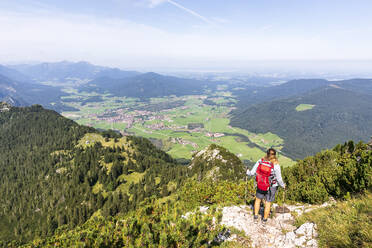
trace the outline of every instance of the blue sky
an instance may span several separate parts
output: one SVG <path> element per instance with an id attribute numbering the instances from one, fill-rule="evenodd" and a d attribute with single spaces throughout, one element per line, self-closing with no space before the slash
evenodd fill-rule
<path id="1" fill-rule="evenodd" d="M 309 61 L 330 60 L 334 61 L 353 60 L 372 60 L 372 1 L 368 0 L 305 0 L 145 0 L 0 0 L 0 63 L 27 61 L 87 60 L 94 63 L 129 68 L 173 67 L 186 68 L 209 66 L 232 66 L 241 67 L 253 61 Z"/>

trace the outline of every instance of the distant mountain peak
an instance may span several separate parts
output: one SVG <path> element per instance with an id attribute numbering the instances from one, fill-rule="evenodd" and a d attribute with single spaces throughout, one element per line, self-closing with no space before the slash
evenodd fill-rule
<path id="1" fill-rule="evenodd" d="M 146 77 L 144 78 L 148 77 L 152 77 L 150 78 L 157 77 L 162 77 L 163 75 L 153 72 L 149 72 L 145 73 L 141 75 L 137 76 L 140 77 Z"/>
<path id="2" fill-rule="evenodd" d="M 75 63 L 77 64 L 88 65 L 92 65 L 92 64 L 86 61 L 79 61 Z"/>

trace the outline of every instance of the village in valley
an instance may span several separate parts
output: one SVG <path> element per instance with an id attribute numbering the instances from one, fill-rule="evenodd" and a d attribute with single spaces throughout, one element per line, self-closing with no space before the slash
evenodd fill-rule
<path id="1" fill-rule="evenodd" d="M 149 138 L 160 148 L 166 151 L 175 158 L 190 159 L 194 153 L 213 143 L 216 143 L 227 148 L 232 151 L 243 160 L 250 161 L 256 160 L 262 156 L 266 148 L 273 146 L 281 150 L 284 141 L 276 135 L 271 133 L 263 134 L 255 134 L 242 129 L 229 126 L 229 113 L 234 109 L 235 99 L 229 92 L 220 91 L 212 94 L 183 96 L 179 97 L 174 96 L 145 100 L 107 95 L 100 95 L 103 101 L 83 103 L 81 101 L 98 96 L 96 94 L 72 91 L 65 104 L 80 110 L 61 113 L 67 117 L 73 119 L 79 123 L 101 129 L 110 129 L 115 130 L 123 135 L 134 135 Z M 294 162 L 290 159 L 282 155 L 283 163 L 288 165 Z"/>

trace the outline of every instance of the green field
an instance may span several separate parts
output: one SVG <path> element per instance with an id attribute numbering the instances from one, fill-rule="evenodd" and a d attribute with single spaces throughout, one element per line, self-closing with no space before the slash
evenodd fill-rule
<path id="1" fill-rule="evenodd" d="M 112 129 L 131 134 L 161 141 L 163 149 L 175 158 L 183 158 L 190 159 L 193 153 L 200 150 L 213 143 L 223 146 L 237 155 L 240 159 L 254 162 L 263 156 L 266 149 L 273 146 L 279 150 L 285 145 L 283 139 L 272 133 L 258 134 L 230 126 L 229 113 L 232 109 L 231 104 L 235 104 L 236 100 L 222 85 L 217 92 L 196 96 L 185 96 L 179 97 L 173 96 L 161 98 L 153 98 L 148 101 L 143 101 L 134 98 L 116 97 L 104 94 L 78 92 L 72 89 L 64 90 L 70 94 L 63 99 L 69 99 L 63 104 L 79 109 L 79 111 L 63 112 L 63 115 L 76 121 L 81 124 L 103 129 Z M 295 162 L 284 156 L 280 156 L 279 161 L 284 166 L 291 166 Z M 82 102 L 93 97 L 101 96 L 102 101 L 96 102 Z M 195 123 L 204 126 L 193 130 L 188 129 L 189 123 Z M 99 137 L 85 137 L 80 145 L 86 145 L 87 140 Z M 209 104 L 203 102 L 208 98 Z M 181 101 L 182 106 L 175 105 Z M 210 105 L 212 101 L 214 105 Z"/>
<path id="2" fill-rule="evenodd" d="M 315 105 L 307 104 L 300 104 L 296 107 L 296 111 L 304 111 L 309 110 L 315 107 Z"/>

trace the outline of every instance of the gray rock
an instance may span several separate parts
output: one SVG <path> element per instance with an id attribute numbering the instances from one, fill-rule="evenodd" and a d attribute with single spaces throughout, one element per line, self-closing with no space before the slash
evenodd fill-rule
<path id="1" fill-rule="evenodd" d="M 253 247 L 287 248 L 306 247 L 313 247 L 317 248 L 317 242 L 314 238 L 316 233 L 316 225 L 312 223 L 306 223 L 302 225 L 297 229 L 291 224 L 295 221 L 291 214 L 280 214 L 270 219 L 267 224 L 263 226 L 261 223 L 255 224 L 253 220 L 253 216 L 250 210 L 245 206 L 232 206 L 230 207 L 223 207 L 222 212 L 223 216 L 220 224 L 233 227 L 237 229 L 245 232 L 246 236 L 250 237 Z M 293 208 L 301 208 L 300 206 L 296 206 Z M 285 235 L 283 231 L 288 231 Z"/>

